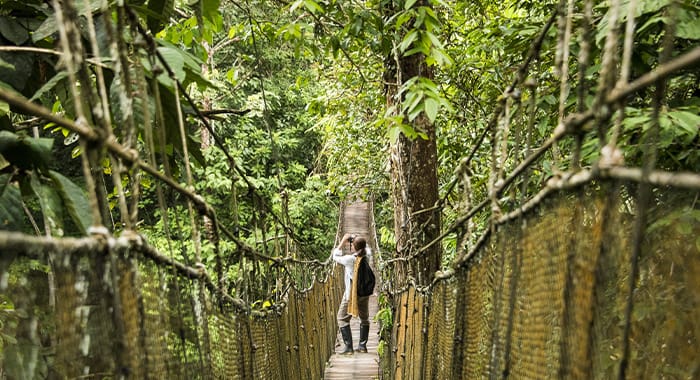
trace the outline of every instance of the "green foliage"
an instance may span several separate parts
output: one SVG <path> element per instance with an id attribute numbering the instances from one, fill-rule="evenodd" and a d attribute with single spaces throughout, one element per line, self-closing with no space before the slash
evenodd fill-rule
<path id="1" fill-rule="evenodd" d="M 289 216 L 295 231 L 298 231 L 303 241 L 317 243 L 312 247 L 314 256 L 310 256 L 305 258 L 325 260 L 332 249 L 335 241 L 336 231 L 334 227 L 338 220 L 338 206 L 330 195 L 325 190 L 327 185 L 320 176 L 311 176 L 306 179 L 306 185 L 289 195 Z"/>
<path id="2" fill-rule="evenodd" d="M 448 111 L 453 111 L 451 106 L 447 100 L 442 96 L 437 86 L 432 80 L 422 77 L 414 77 L 405 82 L 399 92 L 401 94 L 406 93 L 403 97 L 402 114 L 407 115 L 409 121 L 413 121 L 419 114 L 423 113 L 427 116 L 431 123 L 436 120 L 440 107 Z M 427 140 L 425 133 L 418 132 L 417 135 Z M 414 136 L 406 134 L 408 138 L 414 138 Z"/>
<path id="3" fill-rule="evenodd" d="M 51 148 L 53 143 L 53 139 L 43 138 L 30 138 L 23 134 L 17 134 L 7 131 L 0 131 L 0 153 L 8 163 L 22 170 L 30 170 L 37 169 L 45 171 L 51 158 Z"/>
<path id="4" fill-rule="evenodd" d="M 413 7 L 414 1 L 410 1 L 405 4 L 405 10 L 395 15 L 395 22 L 393 26 L 397 31 L 405 28 L 404 25 L 412 21 L 412 28 L 407 30 L 398 46 L 398 50 L 405 56 L 410 56 L 418 53 L 423 54 L 428 65 L 448 66 L 452 64 L 452 60 L 446 52 L 442 43 L 436 34 L 440 31 L 441 23 L 433 8 L 426 6 Z"/>
<path id="5" fill-rule="evenodd" d="M 64 236 L 65 213 L 70 216 L 70 221 L 76 225 L 80 234 L 85 234 L 91 223 L 91 216 L 86 196 L 83 190 L 68 178 L 55 171 L 48 169 L 51 160 L 53 139 L 45 138 L 31 138 L 22 134 L 17 134 L 7 131 L 0 131 L 0 157 L 4 162 L 5 170 L 9 169 L 12 174 L 1 174 L 0 179 L 0 205 L 12 205 L 5 207 L 0 207 L 0 218 L 4 227 L 10 230 L 24 231 L 26 216 L 18 205 L 31 203 L 34 199 L 38 200 L 39 205 L 45 221 L 49 224 L 45 228 L 51 231 L 55 236 Z"/>
<path id="6" fill-rule="evenodd" d="M 683 169 L 688 170 L 697 170 L 700 166 L 700 152 L 696 149 L 689 148 L 700 144 L 698 137 L 698 127 L 700 123 L 700 106 L 689 106 L 672 109 L 667 109 L 659 115 L 659 139 L 656 144 L 659 154 L 657 166 L 664 169 L 673 170 Z M 642 140 L 641 136 L 649 130 L 653 124 L 651 108 L 639 109 L 629 107 L 625 110 L 627 117 L 623 120 L 624 131 L 620 143 L 625 149 L 627 163 L 639 166 L 642 162 Z"/>
<path id="7" fill-rule="evenodd" d="M 164 26 L 168 24 L 170 18 L 175 10 L 175 0 L 148 0 L 147 5 L 148 12 L 146 16 L 146 21 L 149 29 L 153 35 L 157 34 Z"/>
<path id="8" fill-rule="evenodd" d="M 51 197 L 54 199 L 60 198 L 66 211 L 76 223 L 80 230 L 80 234 L 86 234 L 89 227 L 92 223 L 92 216 L 87 198 L 83 190 L 68 178 L 55 171 L 50 171 L 49 176 L 52 183 L 50 187 L 58 193 L 58 197 Z"/>
<path id="9" fill-rule="evenodd" d="M 16 206 L 22 204 L 21 194 L 18 187 L 11 182 L 12 176 L 9 174 L 0 174 L 0 226 L 3 230 L 16 231 L 23 231 L 26 227 L 25 218 L 22 208 Z"/>
<path id="10" fill-rule="evenodd" d="M 380 358 L 380 362 L 385 363 L 389 363 L 390 353 L 392 347 L 393 311 L 389 300 L 384 293 L 380 293 L 377 301 L 380 308 L 375 315 L 374 319 L 379 325 L 379 343 L 377 348 L 377 352 Z M 385 374 L 388 370 L 389 366 L 385 364 L 382 369 Z"/>
<path id="11" fill-rule="evenodd" d="M 465 153 L 475 150 L 469 168 L 472 200 L 484 198 L 490 168 L 492 136 L 477 144 L 505 88 L 512 83 L 514 72 L 551 13 L 555 2 L 419 2 L 414 0 L 392 3 L 371 1 L 363 4 L 297 0 L 284 6 L 258 1 L 236 3 L 204 0 L 182 3 L 170 0 L 128 1 L 156 38 L 156 49 L 196 104 L 181 101 L 186 123 L 186 144 L 194 163 L 195 187 L 215 209 L 222 225 L 232 226 L 245 242 L 272 250 L 275 244 L 261 241 L 261 237 L 277 235 L 285 223 L 318 251 L 302 253 L 309 257 L 324 257 L 335 232 L 337 202 L 353 196 L 375 199 L 381 245 L 392 250 L 394 238 L 387 172 L 389 145 L 403 135 L 412 140 L 429 136 L 414 123 L 422 115 L 437 126 L 441 194 L 447 196 L 446 222 L 454 221 L 463 205 L 458 194 L 445 194 Z M 19 132 L 0 131 L 0 165 L 3 172 L 0 204 L 26 204 L 35 219 L 47 220 L 55 233 L 84 232 L 89 223 L 87 205 L 74 177 L 47 170 L 60 148 L 51 144 L 52 139 L 31 139 Z M 122 127 L 132 116 L 141 139 L 147 123 L 165 130 L 164 151 L 157 145 L 177 176 L 184 172 L 173 77 L 159 73 L 161 65 L 141 49 L 141 37 L 128 36 L 131 83 L 123 83 L 110 61 L 100 60 L 109 89 L 108 100 L 118 140 L 124 138 Z M 697 171 L 699 163 L 697 72 L 670 81 L 666 107 L 660 114 L 659 168 Z M 71 119 L 76 116 L 68 75 L 53 55 L 0 52 L 0 86 L 11 89 Z M 554 71 L 556 32 L 550 29 L 539 56 L 531 63 L 529 77 L 540 89 L 533 95 L 521 87 L 521 97 L 510 105 L 520 112 L 534 95 L 537 109 L 529 133 L 525 116 L 512 121 L 513 136 L 507 147 L 506 169 L 515 164 L 527 139 L 534 147 L 550 136 L 558 121 L 559 79 Z M 8 46 L 51 48 L 56 44 L 57 26 L 53 10 L 37 0 L 4 3 L 0 13 L 0 42 Z M 668 20 L 668 1 L 639 1 L 631 78 L 657 67 L 661 39 Z M 628 163 L 639 164 L 642 156 L 642 134 L 652 126 L 650 88 L 629 100 L 620 140 Z M 388 79 L 398 57 L 421 57 L 435 75 L 402 79 L 398 89 L 399 103 L 386 98 Z M 684 51 L 696 46 L 699 38 L 697 0 L 680 4 L 675 29 L 677 50 Z M 189 231 L 176 223 L 189 217 L 182 198 L 169 193 L 166 200 L 175 240 L 184 241 L 178 257 L 191 261 L 194 248 L 184 242 Z M 242 111 L 208 119 L 224 146 L 201 140 L 202 127 L 194 108 Z M 141 211 L 146 225 L 162 227 L 153 184 L 143 178 L 144 200 Z M 598 56 L 609 27 L 609 3 L 601 3 L 595 9 L 596 28 L 592 56 Z M 543 180 L 557 170 L 552 156 L 533 166 L 525 193 L 536 192 Z M 15 209 L 0 207 L 0 219 L 8 229 L 26 229 L 27 216 Z M 100 58 L 109 44 L 103 18 L 96 17 L 99 52 L 86 47 L 88 57 Z M 591 136 L 585 136 L 583 165 L 595 163 L 600 149 Z M 42 133 L 62 131 L 74 158 L 81 154 L 70 133 L 48 123 Z M 95 0 L 86 6 L 78 2 L 78 13 L 100 15 L 101 2 Z M 594 61 L 585 76 L 589 84 L 598 83 L 599 61 Z M 0 119 L 20 121 L 7 104 L 0 102 Z M 446 252 L 455 253 L 457 241 L 452 235 L 443 242 Z M 156 88 L 163 102 L 164 120 L 157 119 Z M 149 231 L 163 248 L 171 237 L 159 232 Z M 204 245 L 204 261 L 211 264 L 215 247 Z M 487 224 L 487 218 L 478 214 L 473 220 L 475 231 Z M 566 112 L 576 109 L 575 94 L 568 94 Z M 571 80 L 578 78 L 578 67 L 572 58 L 569 69 Z M 589 105 L 597 93 L 592 84 L 585 96 Z M 229 151 L 238 170 L 232 169 L 222 149 Z M 222 251 L 233 257 L 237 248 L 224 244 Z M 565 140 L 558 148 L 568 152 L 574 143 Z M 132 177 L 124 175 L 121 183 L 128 189 Z M 125 111 L 129 100 L 135 105 L 132 115 Z M 118 17 L 114 3 L 110 5 L 111 18 Z M 621 17 L 625 21 L 628 2 L 624 2 Z M 398 104 L 397 109 L 386 109 L 386 103 Z M 107 180 L 107 193 L 116 194 Z"/>

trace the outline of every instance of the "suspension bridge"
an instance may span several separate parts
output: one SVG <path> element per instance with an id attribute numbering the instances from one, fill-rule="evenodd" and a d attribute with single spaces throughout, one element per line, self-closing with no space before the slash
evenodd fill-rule
<path id="1" fill-rule="evenodd" d="M 159 123 L 142 125 L 144 140 L 139 148 L 117 138 L 103 111 L 110 107 L 98 102 L 71 121 L 13 92 L 0 87 L 0 98 L 15 110 L 59 125 L 80 137 L 87 201 L 83 206 L 91 216 L 83 237 L 64 238 L 4 229 L 0 233 L 0 378 L 317 379 L 323 378 L 472 379 L 483 378 L 560 379 L 691 379 L 700 377 L 700 220 L 697 203 L 700 190 L 699 171 L 668 171 L 655 167 L 653 149 L 658 145 L 658 120 L 652 122 L 643 138 L 652 152 L 638 166 L 626 165 L 616 144 L 623 128 L 625 100 L 652 86 L 662 100 L 666 81 L 696 72 L 700 57 L 698 46 L 675 52 L 672 41 L 662 47 L 673 51 L 652 71 L 631 80 L 622 74 L 620 82 L 606 82 L 618 67 L 629 65 L 629 56 L 609 47 L 602 52 L 599 96 L 591 106 L 579 98 L 576 112 L 568 112 L 563 97 L 559 125 L 549 139 L 509 156 L 509 128 L 517 116 L 526 119 L 537 111 L 523 112 L 522 94 L 528 90 L 534 108 L 538 84 L 528 81 L 528 71 L 554 19 L 543 28 L 511 84 L 503 93 L 488 124 L 494 161 L 483 191 L 474 191 L 469 166 L 473 154 L 465 154 L 438 207 L 456 203 L 457 215 L 446 222 L 437 243 L 451 241 L 458 255 L 428 284 L 395 280 L 394 273 L 410 273 L 410 263 L 420 258 L 421 250 L 399 258 L 381 250 L 375 231 L 373 202 L 346 202 L 341 205 L 338 232 L 365 235 L 373 248 L 380 285 L 372 299 L 371 313 L 389 316 L 373 320 L 367 352 L 341 357 L 334 354 L 339 336 L 335 316 L 343 291 L 342 275 L 332 260 L 303 260 L 294 254 L 303 248 L 286 229 L 284 248 L 272 253 L 249 245 L 218 220 L 216 211 L 192 190 L 193 175 L 187 170 L 174 175 L 159 154 L 166 151 Z M 65 10 L 61 42 L 66 64 L 76 98 L 99 99 L 98 93 L 107 93 L 97 67 L 96 79 L 88 78 L 75 10 Z M 126 189 L 120 179 L 127 173 L 134 178 L 147 177 L 155 182 L 163 240 L 149 239 L 139 231 L 139 180 Z M 104 154 L 112 161 L 116 199 L 122 220 L 117 232 L 106 228 L 108 201 L 97 183 Z M 552 174 L 533 197 L 519 191 L 534 164 L 553 157 L 571 162 L 567 170 Z M 0 174 L 0 200 L 18 199 L 19 185 L 9 174 Z M 174 73 L 145 33 L 142 48 L 177 83 Z M 578 163 L 586 134 L 601 157 L 587 168 Z M 187 145 L 181 108 L 176 128 L 167 129 Z M 135 34 L 145 32 L 125 12 L 121 21 Z M 651 104 L 651 121 L 666 107 L 659 99 Z M 227 156 L 232 172 L 248 181 L 233 157 Z M 282 222 L 286 219 L 260 200 L 256 204 Z M 176 220 L 170 209 L 188 210 L 189 220 Z M 619 30 L 611 27 L 606 41 L 620 40 Z M 214 262 L 202 262 L 202 250 L 214 252 Z M 201 119 L 217 144 L 221 144 L 205 118 Z M 175 84 L 175 95 L 187 98 L 186 91 Z M 8 206 L 8 216 L 23 213 Z M 126 65 L 115 71 L 121 76 L 128 72 Z M 116 55 L 110 62 L 128 65 Z M 255 186 L 249 182 L 251 197 L 257 196 Z M 158 100 L 157 84 L 150 89 Z M 475 220 L 488 221 L 482 229 Z M 562 77 L 562 89 L 571 85 Z M 136 128 L 132 119 L 124 128 Z"/>

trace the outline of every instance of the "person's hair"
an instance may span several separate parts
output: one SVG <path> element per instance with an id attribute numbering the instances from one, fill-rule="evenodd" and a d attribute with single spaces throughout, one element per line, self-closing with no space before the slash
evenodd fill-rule
<path id="1" fill-rule="evenodd" d="M 360 237 L 356 237 L 353 241 L 354 248 L 355 248 L 357 253 L 359 251 L 358 256 L 362 256 L 366 255 L 366 241 L 364 238 Z"/>

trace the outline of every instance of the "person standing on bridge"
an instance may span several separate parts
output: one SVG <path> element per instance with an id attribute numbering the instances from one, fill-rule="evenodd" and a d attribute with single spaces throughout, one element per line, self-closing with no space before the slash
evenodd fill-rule
<path id="1" fill-rule="evenodd" d="M 339 354 L 344 355 L 350 355 L 354 353 L 350 323 L 352 316 L 358 316 L 360 319 L 360 338 L 358 352 L 367 352 L 366 346 L 370 328 L 368 307 L 369 301 L 369 296 L 361 297 L 357 295 L 357 280 L 352 281 L 356 274 L 360 262 L 359 258 L 365 258 L 369 259 L 371 256 L 371 249 L 367 247 L 366 240 L 361 237 L 355 237 L 355 235 L 345 234 L 337 247 L 333 250 L 332 257 L 334 261 L 344 266 L 344 275 L 345 291 L 337 315 L 338 324 L 345 346 L 344 350 Z M 352 254 L 345 255 L 342 248 L 346 243 L 350 244 L 350 250 Z"/>

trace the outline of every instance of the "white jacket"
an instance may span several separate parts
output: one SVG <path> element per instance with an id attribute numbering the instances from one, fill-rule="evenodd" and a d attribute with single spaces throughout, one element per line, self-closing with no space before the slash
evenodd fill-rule
<path id="1" fill-rule="evenodd" d="M 353 277 L 354 267 L 354 263 L 357 255 L 353 254 L 343 255 L 343 251 L 341 249 L 335 248 L 332 253 L 332 257 L 334 261 L 344 266 L 345 278 L 344 276 L 345 289 L 343 297 L 343 300 L 348 300 L 349 298 L 351 286 L 351 281 Z M 370 261 L 368 262 L 372 263 L 371 259 L 372 251 L 368 246 L 366 249 L 367 253 L 367 257 Z"/>

